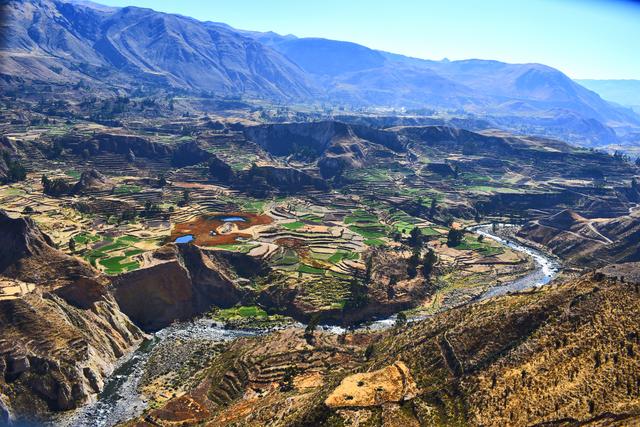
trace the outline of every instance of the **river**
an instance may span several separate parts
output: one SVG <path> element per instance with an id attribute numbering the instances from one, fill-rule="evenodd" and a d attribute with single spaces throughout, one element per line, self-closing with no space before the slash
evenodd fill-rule
<path id="1" fill-rule="evenodd" d="M 479 297 L 481 300 L 505 294 L 509 292 L 513 292 L 546 285 L 559 273 L 561 266 L 557 260 L 538 250 L 533 248 L 499 236 L 493 232 L 491 225 L 481 225 L 470 228 L 470 230 L 478 234 L 494 240 L 505 246 L 510 248 L 515 251 L 527 254 L 533 258 L 536 268 L 528 274 L 516 280 L 497 286 L 491 288 Z M 496 227 L 503 228 L 516 226 L 505 224 L 500 224 Z"/>
<path id="2" fill-rule="evenodd" d="M 74 427 L 79 426 L 110 427 L 120 422 L 139 416 L 147 408 L 147 403 L 138 391 L 138 387 L 153 348 L 159 344 L 168 340 L 185 339 L 205 339 L 217 342 L 226 342 L 237 338 L 256 335 L 264 332 L 258 331 L 225 329 L 221 324 L 205 318 L 176 324 L 155 333 L 150 340 L 146 341 L 133 353 L 119 362 L 119 367 L 106 379 L 104 389 L 96 401 L 85 406 L 70 417 L 55 420 L 54 424 L 58 426 Z M 504 238 L 494 233 L 491 225 L 481 225 L 470 228 L 473 232 L 494 240 L 516 251 L 525 253 L 533 258 L 536 268 L 525 276 L 511 282 L 489 289 L 477 299 L 484 299 L 501 295 L 511 292 L 546 285 L 560 272 L 560 263 L 538 250 Z M 383 330 L 394 325 L 396 315 L 370 323 L 365 327 L 370 330 Z M 323 330 L 335 333 L 342 333 L 346 329 L 335 326 L 321 326 Z M 424 317 L 410 319 L 414 321 L 424 319 Z M 498 227 L 511 227 L 503 224 Z"/>
<path id="3" fill-rule="evenodd" d="M 137 389 L 144 372 L 146 364 L 153 349 L 159 344 L 167 340 L 171 341 L 179 339 L 204 339 L 216 342 L 226 342 L 237 338 L 256 335 L 257 331 L 225 329 L 222 324 L 204 318 L 188 322 L 177 323 L 155 333 L 150 340 L 145 341 L 138 349 L 128 356 L 120 360 L 119 365 L 110 376 L 106 379 L 104 388 L 96 401 L 85 406 L 69 417 L 53 420 L 53 425 L 68 427 L 84 426 L 99 427 L 109 427 L 140 415 L 148 405 Z"/>

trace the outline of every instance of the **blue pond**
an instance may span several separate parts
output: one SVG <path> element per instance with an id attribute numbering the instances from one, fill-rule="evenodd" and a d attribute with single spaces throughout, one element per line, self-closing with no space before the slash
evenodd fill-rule
<path id="1" fill-rule="evenodd" d="M 175 239 L 175 243 L 181 244 L 188 243 L 194 240 L 194 236 L 190 234 L 188 235 L 181 236 Z"/>
<path id="2" fill-rule="evenodd" d="M 246 222 L 246 219 L 242 217 L 236 216 L 230 216 L 228 217 L 219 217 L 215 218 L 217 219 L 224 222 Z"/>

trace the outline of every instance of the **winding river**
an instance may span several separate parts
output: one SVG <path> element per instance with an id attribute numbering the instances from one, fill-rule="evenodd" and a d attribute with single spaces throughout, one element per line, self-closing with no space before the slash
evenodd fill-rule
<path id="1" fill-rule="evenodd" d="M 491 225 L 481 225 L 470 228 L 470 230 L 478 234 L 494 240 L 503 245 L 515 251 L 527 254 L 533 258 L 536 268 L 528 274 L 516 280 L 497 286 L 491 288 L 479 297 L 480 300 L 505 294 L 509 292 L 513 292 L 546 285 L 559 273 L 561 266 L 559 262 L 555 259 L 538 250 L 504 238 L 499 236 L 493 232 Z M 498 224 L 497 228 L 507 228 L 516 226 L 505 224 Z"/>
<path id="2" fill-rule="evenodd" d="M 96 401 L 85 406 L 70 417 L 54 420 L 54 424 L 67 427 L 78 426 L 110 427 L 116 424 L 140 415 L 147 408 L 147 403 L 138 391 L 138 387 L 153 348 L 162 342 L 180 339 L 205 339 L 217 342 L 226 342 L 242 337 L 257 335 L 264 332 L 257 331 L 225 329 L 222 324 L 206 319 L 199 319 L 189 322 L 175 324 L 155 333 L 151 339 L 145 342 L 134 352 L 119 362 L 119 367 L 106 379 L 104 389 Z M 493 232 L 491 225 L 482 225 L 469 228 L 473 232 L 494 240 L 516 251 L 525 253 L 533 258 L 536 267 L 533 271 L 518 279 L 489 289 L 475 300 L 480 300 L 547 284 L 557 275 L 561 267 L 556 260 L 537 250 L 499 236 Z M 393 326 L 396 315 L 370 323 L 366 328 L 372 330 L 381 330 Z M 339 333 L 345 332 L 343 328 L 332 326 L 323 326 L 324 331 Z M 512 227 L 502 223 L 499 227 Z"/>

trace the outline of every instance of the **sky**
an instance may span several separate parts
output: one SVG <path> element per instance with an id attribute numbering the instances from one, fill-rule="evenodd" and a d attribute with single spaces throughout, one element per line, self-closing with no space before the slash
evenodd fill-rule
<path id="1" fill-rule="evenodd" d="M 280 34 L 293 34 L 299 37 L 318 37 L 355 42 L 373 48 L 425 59 L 492 59 L 515 63 L 537 62 L 556 67 L 574 79 L 640 79 L 640 2 L 618 0 L 303 0 L 96 0 L 100 3 L 113 6 L 138 6 L 192 17 L 204 21 L 224 22 L 236 28 L 259 31 L 274 31 Z"/>

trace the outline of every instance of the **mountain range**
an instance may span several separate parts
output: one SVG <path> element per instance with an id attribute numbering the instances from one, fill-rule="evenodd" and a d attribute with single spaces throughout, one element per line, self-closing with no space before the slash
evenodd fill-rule
<path id="1" fill-rule="evenodd" d="M 568 139 L 582 139 L 583 145 L 602 145 L 618 142 L 617 137 L 631 133 L 640 128 L 640 117 L 630 109 L 608 102 L 555 69 L 541 64 L 510 64 L 489 60 L 435 61 L 419 59 L 371 49 L 354 43 L 316 38 L 303 38 L 239 30 L 222 23 L 202 22 L 192 18 L 135 7 L 113 8 L 86 2 L 50 0 L 11 0 L 2 2 L 3 16 L 0 38 L 0 74 L 4 83 L 31 81 L 67 84 L 82 80 L 99 87 L 122 88 L 158 86 L 213 94 L 219 96 L 238 96 L 288 102 L 317 102 L 354 107 L 389 107 L 416 110 L 427 108 L 451 114 L 467 114 L 495 117 L 499 126 L 536 132 L 537 127 L 553 129 Z"/>

